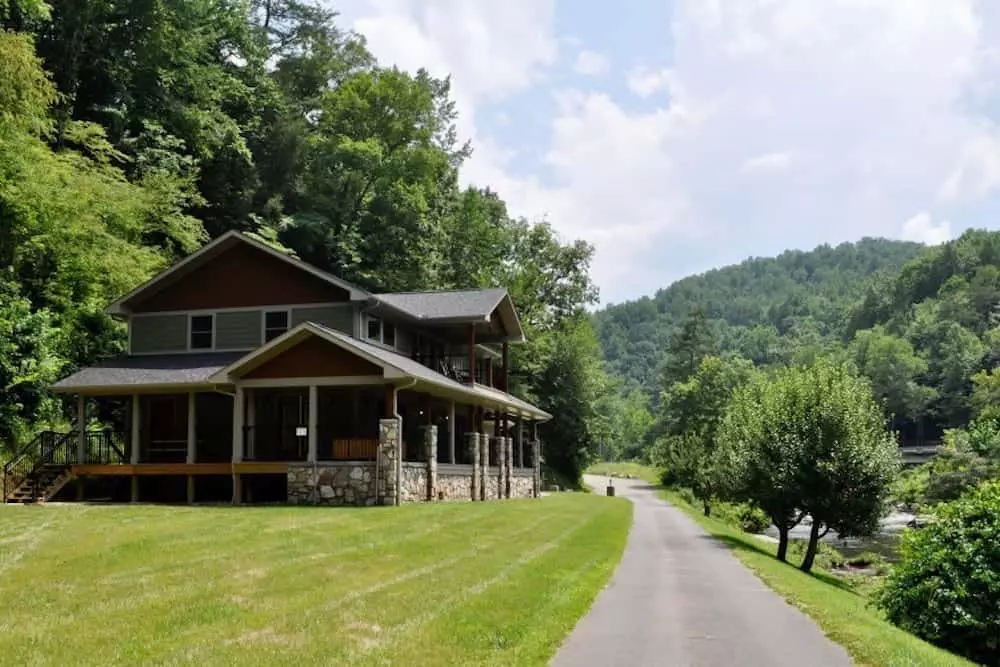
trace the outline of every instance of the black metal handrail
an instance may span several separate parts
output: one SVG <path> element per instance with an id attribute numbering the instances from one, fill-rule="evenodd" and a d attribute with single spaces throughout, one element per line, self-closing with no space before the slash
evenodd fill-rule
<path id="1" fill-rule="evenodd" d="M 10 494 L 26 480 L 32 477 L 45 465 L 62 464 L 68 464 L 72 462 L 72 450 L 67 444 L 77 432 L 61 433 L 50 431 L 41 432 L 13 458 L 3 468 L 3 500 L 6 501 Z"/>
<path id="2" fill-rule="evenodd" d="M 79 431 L 64 433 L 52 431 L 42 431 L 3 467 L 3 501 L 27 479 L 37 478 L 40 471 L 46 466 L 67 466 L 78 462 Z M 85 432 L 85 462 L 92 464 L 115 464 L 128 462 L 128 442 L 124 433 L 107 430 Z"/>
<path id="3" fill-rule="evenodd" d="M 85 462 L 89 464 L 121 464 L 129 462 L 129 443 L 125 433 L 107 429 L 100 431 L 91 431 L 86 434 Z"/>

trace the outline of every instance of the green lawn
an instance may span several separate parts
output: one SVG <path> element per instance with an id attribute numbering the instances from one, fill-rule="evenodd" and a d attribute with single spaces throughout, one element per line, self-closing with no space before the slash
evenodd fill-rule
<path id="1" fill-rule="evenodd" d="M 837 577 L 822 571 L 806 574 L 793 565 L 782 563 L 775 558 L 776 545 L 741 531 L 718 520 L 704 517 L 700 509 L 687 504 L 675 491 L 662 490 L 663 496 L 698 522 L 705 530 L 730 547 L 738 558 L 758 575 L 762 581 L 812 618 L 832 640 L 844 646 L 857 664 L 878 667 L 926 666 L 930 667 L 967 666 L 972 664 L 959 657 L 939 649 L 897 628 L 884 620 L 878 611 L 869 605 L 866 598 Z"/>
<path id="2" fill-rule="evenodd" d="M 560 494 L 540 500 L 496 503 L 410 505 L 397 508 L 340 509 L 277 507 L 49 506 L 0 506 L 0 663 L 26 665 L 61 664 L 222 664 L 291 665 L 334 664 L 411 665 L 544 664 L 586 610 L 619 561 L 631 522 L 631 503 L 583 494 Z"/>
<path id="3" fill-rule="evenodd" d="M 659 484 L 659 478 L 655 470 L 647 466 L 633 462 L 606 462 L 592 465 L 586 470 L 586 474 L 622 477 L 626 475 L 652 483 Z"/>

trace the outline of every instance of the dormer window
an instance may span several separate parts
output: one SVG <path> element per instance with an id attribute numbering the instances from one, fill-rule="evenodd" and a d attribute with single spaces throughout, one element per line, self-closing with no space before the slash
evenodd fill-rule
<path id="1" fill-rule="evenodd" d="M 206 315 L 192 315 L 190 318 L 190 323 L 189 346 L 191 350 L 209 350 L 213 349 L 214 343 L 214 315 L 210 314 Z"/>
<path id="2" fill-rule="evenodd" d="M 369 316 L 366 322 L 366 339 L 371 342 L 378 343 L 390 347 L 395 347 L 396 335 L 395 326 L 391 323 L 385 322 L 378 318 Z"/>
<path id="3" fill-rule="evenodd" d="M 281 310 L 277 311 L 266 311 L 264 314 L 264 344 L 282 335 L 288 331 L 290 323 L 290 314 L 288 310 Z"/>
<path id="4" fill-rule="evenodd" d="M 367 321 L 367 339 L 376 342 L 381 342 L 382 330 L 382 322 L 379 318 L 369 317 Z"/>

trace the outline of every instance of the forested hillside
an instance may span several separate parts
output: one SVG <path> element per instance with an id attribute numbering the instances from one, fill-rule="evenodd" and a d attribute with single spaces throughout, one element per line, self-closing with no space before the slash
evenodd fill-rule
<path id="1" fill-rule="evenodd" d="M 604 353 L 612 371 L 625 379 L 628 386 L 639 386 L 655 397 L 660 387 L 660 370 L 671 335 L 695 309 L 702 309 L 721 350 L 732 352 L 760 364 L 779 363 L 843 335 L 852 309 L 864 293 L 866 279 L 878 272 L 892 274 L 923 249 L 918 244 L 880 239 L 865 239 L 855 244 L 825 245 L 808 252 L 788 251 L 775 258 L 758 258 L 682 279 L 651 296 L 609 307 L 597 313 L 595 320 Z"/>
<path id="2" fill-rule="evenodd" d="M 893 425 L 907 442 L 936 441 L 947 428 L 964 427 L 977 418 L 1000 416 L 1000 374 L 995 370 L 1000 362 L 1000 232 L 970 230 L 954 241 L 932 248 L 885 240 L 870 240 L 807 252 L 789 252 L 773 259 L 756 259 L 679 281 L 651 298 L 609 307 L 594 316 L 609 367 L 630 386 L 639 386 L 657 404 L 664 389 L 688 381 L 702 358 L 713 355 L 746 359 L 763 368 L 808 362 L 822 355 L 850 363 L 869 380 Z"/>
<path id="3" fill-rule="evenodd" d="M 47 392 L 49 384 L 75 367 L 122 350 L 123 326 L 102 314 L 105 305 L 168 265 L 229 230 L 242 230 L 349 280 L 384 291 L 501 285 L 509 287 L 531 342 L 512 352 L 515 389 L 558 417 L 545 434 L 549 465 L 571 477 L 604 427 L 594 408 L 612 392 L 585 309 L 597 296 L 587 271 L 593 249 L 583 242 L 561 242 L 548 225 L 510 218 L 502 197 L 486 188 L 459 188 L 458 171 L 472 148 L 457 135 L 448 81 L 379 66 L 359 37 L 340 30 L 327 4 L 288 0 L 199 0 L 175 2 L 9 0 L 0 6 L 0 453 L 44 428 L 66 426 L 65 406 Z"/>

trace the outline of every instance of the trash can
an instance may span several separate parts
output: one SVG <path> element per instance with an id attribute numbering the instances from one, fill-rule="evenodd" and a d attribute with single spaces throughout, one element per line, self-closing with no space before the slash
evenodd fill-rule
<path id="1" fill-rule="evenodd" d="M 615 496 L 615 489 L 612 480 L 609 479 L 607 484 L 606 491 L 606 495 L 610 497 Z"/>

